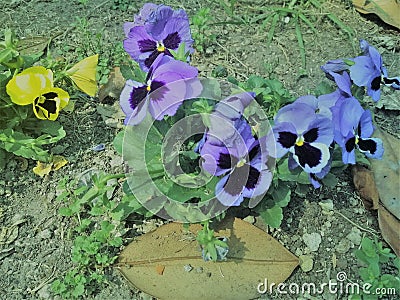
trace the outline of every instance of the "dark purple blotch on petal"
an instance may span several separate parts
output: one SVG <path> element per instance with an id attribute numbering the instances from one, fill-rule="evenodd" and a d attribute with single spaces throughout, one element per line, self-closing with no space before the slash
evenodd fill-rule
<path id="1" fill-rule="evenodd" d="M 303 133 L 304 140 L 305 142 L 310 143 L 314 142 L 318 137 L 318 128 L 312 128 L 304 134 Z"/>
<path id="2" fill-rule="evenodd" d="M 358 142 L 358 146 L 360 150 L 365 152 L 369 151 L 369 153 L 373 154 L 376 152 L 377 148 L 377 144 L 374 140 L 366 139 L 362 139 L 360 138 Z"/>
<path id="3" fill-rule="evenodd" d="M 279 132 L 278 142 L 285 148 L 290 148 L 295 144 L 297 137 L 297 135 L 293 133 L 289 132 Z"/>
<path id="4" fill-rule="evenodd" d="M 156 50 L 152 50 L 154 51 L 145 59 L 144 63 L 146 67 L 150 68 L 153 63 L 156 59 L 162 52 L 157 51 L 157 48 Z"/>
<path id="5" fill-rule="evenodd" d="M 372 80 L 371 85 L 371 89 L 375 91 L 378 91 L 380 89 L 381 81 L 381 77 L 379 76 L 377 77 L 376 77 Z"/>
<path id="6" fill-rule="evenodd" d="M 154 80 L 154 81 L 151 82 L 150 87 L 150 92 L 156 91 L 158 89 L 164 86 L 166 84 L 163 82 Z"/>
<path id="7" fill-rule="evenodd" d="M 316 166 L 320 163 L 322 156 L 322 154 L 321 150 L 307 143 L 305 143 L 301 146 L 294 145 L 295 154 L 298 158 L 299 159 L 299 163 L 303 168 L 307 165 L 311 168 L 315 167 Z"/>
<path id="8" fill-rule="evenodd" d="M 245 186 L 246 186 L 247 189 L 252 190 L 254 189 L 258 181 L 260 174 L 260 173 L 257 169 L 252 166 L 250 166 L 248 177 L 247 181 Z"/>
<path id="9" fill-rule="evenodd" d="M 224 190 L 229 194 L 233 196 L 239 195 L 243 190 L 244 182 L 244 178 L 248 177 L 249 171 L 249 164 L 245 164 L 241 167 L 236 167 L 231 174 L 230 174 L 228 179 L 224 186 Z"/>
<path id="10" fill-rule="evenodd" d="M 142 40 L 138 41 L 139 50 L 143 53 L 153 51 L 157 49 L 157 46 L 155 41 L 148 39 L 144 40 Z"/>
<path id="11" fill-rule="evenodd" d="M 175 32 L 167 35 L 167 36 L 163 41 L 163 43 L 165 47 L 166 48 L 176 50 L 174 49 L 178 49 L 180 42 L 181 44 L 181 39 L 178 33 L 179 32 Z"/>
<path id="12" fill-rule="evenodd" d="M 237 164 L 238 160 L 235 156 L 224 153 L 220 153 L 217 166 L 221 168 L 222 169 L 231 169 Z"/>
<path id="13" fill-rule="evenodd" d="M 249 155 L 249 161 L 252 161 L 259 152 L 260 150 L 260 146 L 259 144 L 255 146 L 250 150 Z"/>
<path id="14" fill-rule="evenodd" d="M 132 90 L 129 101 L 130 105 L 130 107 L 134 110 L 146 97 L 148 93 L 147 88 L 146 86 L 140 86 L 142 87 L 134 88 Z"/>
<path id="15" fill-rule="evenodd" d="M 353 151 L 355 147 L 355 142 L 356 138 L 354 137 L 352 137 L 346 141 L 345 146 L 346 151 L 349 152 Z"/>

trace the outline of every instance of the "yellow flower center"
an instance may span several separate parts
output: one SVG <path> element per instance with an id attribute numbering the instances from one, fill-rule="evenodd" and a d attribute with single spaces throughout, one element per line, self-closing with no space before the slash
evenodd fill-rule
<path id="1" fill-rule="evenodd" d="M 355 144 L 358 144 L 359 140 L 359 137 L 357 136 L 355 136 Z"/>
<path id="2" fill-rule="evenodd" d="M 151 85 L 147 85 L 146 88 L 146 90 L 150 92 L 151 88 Z"/>
<path id="3" fill-rule="evenodd" d="M 301 135 L 300 137 L 298 137 L 296 141 L 296 145 L 301 147 L 301 145 L 302 147 L 304 143 L 304 139 Z"/>
<path id="4" fill-rule="evenodd" d="M 243 158 L 240 160 L 239 161 L 236 166 L 239 168 L 243 166 L 246 162 L 247 161 Z"/>
<path id="5" fill-rule="evenodd" d="M 162 42 L 157 42 L 157 51 L 160 52 L 164 52 L 165 51 L 165 47 Z"/>

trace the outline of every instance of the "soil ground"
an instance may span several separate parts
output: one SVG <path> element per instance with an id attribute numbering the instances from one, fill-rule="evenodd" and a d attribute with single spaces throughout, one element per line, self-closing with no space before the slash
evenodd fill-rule
<path id="1" fill-rule="evenodd" d="M 400 69 L 400 32 L 384 24 L 376 18 L 362 16 L 353 9 L 348 1 L 324 1 L 322 10 L 309 7 L 306 14 L 313 17 L 317 33 L 312 32 L 305 24 L 301 24 L 305 47 L 307 65 L 302 67 L 293 19 L 279 20 L 270 46 L 266 45 L 268 26 L 261 30 L 261 22 L 255 23 L 237 22 L 238 18 L 246 21 L 257 15 L 257 8 L 269 5 L 283 5 L 283 1 L 236 1 L 233 17 L 217 1 L 191 0 L 184 3 L 177 1 L 165 1 L 174 8 L 183 7 L 191 17 L 202 7 L 210 7 L 215 24 L 208 29 L 216 35 L 216 41 L 206 47 L 204 52 L 195 54 L 190 64 L 199 68 L 202 77 L 210 76 L 215 66 L 223 65 L 230 75 L 242 81 L 252 74 L 279 79 L 295 96 L 307 95 L 321 80 L 323 75 L 319 68 L 329 59 L 352 57 L 358 53 L 358 39 L 365 39 L 381 52 L 389 73 L 395 76 Z M 64 147 L 62 153 L 70 162 L 58 171 L 43 179 L 30 172 L 35 162 L 29 161 L 28 170 L 21 170 L 20 162 L 13 158 L 0 175 L 0 223 L 5 227 L 20 221 L 18 236 L 10 245 L 0 245 L 0 299 L 54 299 L 50 287 L 51 282 L 71 267 L 71 241 L 66 234 L 73 224 L 56 213 L 61 204 L 55 201 L 58 181 L 65 177 L 74 178 L 89 169 L 97 169 L 112 173 L 120 169 L 118 157 L 112 146 L 112 140 L 119 129 L 107 126 L 96 110 L 97 99 L 78 99 L 74 112 L 60 117 L 68 136 L 59 143 Z M 284 220 L 281 228 L 269 232 L 295 255 L 303 255 L 314 260 L 312 270 L 305 272 L 300 268 L 296 269 L 286 283 L 326 282 L 340 272 L 346 272 L 348 278 L 353 281 L 359 280 L 357 260 L 352 251 L 358 247 L 362 236 L 375 232 L 381 241 L 375 213 L 364 209 L 362 202 L 354 188 L 349 170 L 337 175 L 340 183 L 334 188 L 323 187 L 317 191 L 310 188 L 305 197 L 295 196 L 284 210 Z M 41 0 L 0 0 L 0 25 L 13 28 L 18 37 L 41 36 L 56 36 L 50 46 L 51 51 L 70 57 L 84 53 L 86 39 L 98 35 L 101 41 L 98 46 L 103 54 L 112 53 L 124 38 L 122 27 L 123 23 L 132 19 L 144 2 L 136 1 L 73 0 L 69 1 Z M 131 288 L 117 270 L 113 270 L 109 275 L 109 283 L 96 295 L 95 299 L 151 299 L 149 295 Z M 376 116 L 377 124 L 387 131 L 399 137 L 399 112 L 373 108 Z M 356 33 L 352 38 L 324 17 L 328 12 L 333 13 Z M 313 251 L 306 245 L 304 234 L 318 233 L 322 239 L 317 251 Z M 332 200 L 335 214 L 323 214 L 319 203 L 323 200 Z M 343 295 L 322 294 L 322 299 L 343 299 Z M 95 152 L 90 149 L 103 142 L 107 148 L 101 152 Z M 265 299 L 283 297 L 278 295 L 259 295 Z M 394 274 L 394 268 L 388 266 L 385 272 Z M 80 24 L 76 18 L 87 21 L 86 27 Z M 98 49 L 89 49 L 87 55 L 93 54 Z M 107 62 L 110 69 L 113 63 L 111 57 Z M 288 294 L 281 299 L 289 299 Z"/>

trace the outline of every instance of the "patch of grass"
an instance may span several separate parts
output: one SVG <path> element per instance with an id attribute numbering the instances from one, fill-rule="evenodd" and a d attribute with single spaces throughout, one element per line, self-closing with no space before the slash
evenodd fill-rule
<path id="1" fill-rule="evenodd" d="M 194 46 L 197 51 L 202 52 L 214 42 L 216 38 L 216 36 L 210 32 L 210 26 L 213 18 L 210 14 L 210 8 L 201 8 L 191 19 L 191 24 L 192 36 L 194 40 Z"/>
<path id="2" fill-rule="evenodd" d="M 269 23 L 269 27 L 267 35 L 267 46 L 269 46 L 276 32 L 276 29 L 280 20 L 286 23 L 293 22 L 295 27 L 295 34 L 298 44 L 302 65 L 303 69 L 306 65 L 306 53 L 301 25 L 303 22 L 314 34 L 318 33 L 315 27 L 316 18 L 309 13 L 311 8 L 316 8 L 321 10 L 323 8 L 321 3 L 316 0 L 309 0 L 305 1 L 293 0 L 286 6 L 280 7 L 269 6 L 265 7 L 250 8 L 254 10 L 261 11 L 261 13 L 252 19 L 252 23 L 256 23 L 262 21 L 260 29 L 263 30 Z M 336 26 L 348 36 L 351 43 L 353 44 L 354 31 L 344 23 L 333 13 L 326 13 L 325 16 Z"/>
<path id="3" fill-rule="evenodd" d="M 65 202 L 67 206 L 60 208 L 59 214 L 67 218 L 71 218 L 72 223 L 76 224 L 69 234 L 73 241 L 71 256 L 73 267 L 66 272 L 62 277 L 55 280 L 52 285 L 52 289 L 55 294 L 67 299 L 91 296 L 101 289 L 102 284 L 106 283 L 106 275 L 110 272 L 109 268 L 116 260 L 123 241 L 122 237 L 126 232 L 124 221 L 130 213 L 141 207 L 130 195 L 124 195 L 121 200 L 114 196 L 120 184 L 117 179 L 124 178 L 125 174 L 108 174 L 100 172 L 88 173 L 79 179 L 64 178 L 58 185 L 59 194 L 56 200 Z"/>
<path id="4" fill-rule="evenodd" d="M 355 256 L 366 266 L 359 269 L 359 274 L 364 284 L 369 284 L 369 289 L 360 295 L 352 295 L 351 299 L 378 299 L 386 297 L 390 295 L 399 295 L 400 277 L 389 274 L 382 274 L 382 269 L 383 265 L 391 261 L 400 273 L 400 259 L 393 254 L 389 248 L 384 248 L 382 242 L 364 237 L 361 243 L 361 248 L 355 251 Z M 382 294 L 374 294 L 379 290 Z"/>

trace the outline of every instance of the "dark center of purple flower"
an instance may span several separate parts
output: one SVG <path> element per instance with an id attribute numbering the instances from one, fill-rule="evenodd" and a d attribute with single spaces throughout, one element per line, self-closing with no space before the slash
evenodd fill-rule
<path id="1" fill-rule="evenodd" d="M 158 56 L 162 53 L 169 56 L 173 56 L 169 50 L 170 49 L 174 50 L 178 49 L 179 45 L 181 42 L 181 38 L 178 33 L 179 32 L 175 32 L 167 35 L 167 36 L 162 42 L 158 42 L 149 39 L 143 40 L 138 41 L 139 50 L 143 53 L 147 52 L 151 52 L 148 58 L 146 58 L 144 62 L 145 66 L 149 68 Z"/>
<path id="2" fill-rule="evenodd" d="M 157 44 L 154 40 L 146 39 L 144 40 L 142 40 L 138 41 L 138 45 L 140 52 L 145 53 L 145 52 L 149 52 L 153 51 L 157 49 Z"/>
<path id="3" fill-rule="evenodd" d="M 217 165 L 218 165 L 219 168 L 224 169 L 232 169 L 238 162 L 238 158 L 232 155 L 224 153 L 220 153 Z"/>
<path id="4" fill-rule="evenodd" d="M 294 154 L 298 157 L 299 163 L 303 168 L 307 165 L 311 168 L 312 168 L 316 166 L 321 162 L 322 154 L 321 150 L 307 143 L 303 143 L 301 146 L 295 145 L 294 148 Z"/>
<path id="5" fill-rule="evenodd" d="M 238 196 L 243 190 L 243 186 L 250 190 L 254 189 L 260 177 L 260 173 L 257 169 L 252 166 L 248 164 L 244 164 L 240 167 L 236 167 L 230 175 L 227 181 L 224 186 L 224 191 L 233 196 Z"/>

